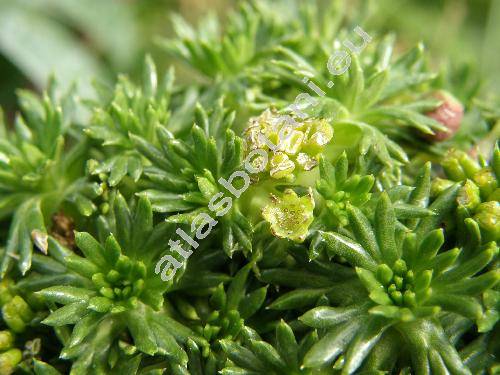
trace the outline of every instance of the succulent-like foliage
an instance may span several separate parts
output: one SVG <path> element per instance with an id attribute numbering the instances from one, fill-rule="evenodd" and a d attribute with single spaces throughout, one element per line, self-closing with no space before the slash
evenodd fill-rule
<path id="1" fill-rule="evenodd" d="M 188 299 L 184 298 L 177 298 L 174 302 L 175 308 L 179 311 L 182 318 L 193 331 L 205 338 L 210 345 L 210 351 L 206 350 L 190 338 L 186 343 L 186 350 L 189 360 L 187 367 L 187 371 L 192 374 L 212 374 L 225 368 L 227 360 L 226 343 L 242 342 L 247 336 L 249 332 L 255 332 L 246 325 L 253 321 L 252 317 L 260 310 L 266 298 L 267 286 L 261 286 L 257 283 L 257 288 L 249 290 L 250 285 L 255 284 L 248 278 L 253 264 L 249 263 L 241 268 L 235 275 L 227 287 L 222 284 L 218 285 L 209 296 L 192 296 Z M 170 365 L 172 371 L 181 371 L 177 365 Z"/>
<path id="2" fill-rule="evenodd" d="M 276 23 L 276 13 L 269 7 L 263 7 L 255 2 L 241 4 L 228 18 L 229 22 L 223 31 L 218 21 L 213 15 L 208 17 L 195 29 L 179 17 L 173 17 L 173 23 L 177 38 L 163 41 L 162 46 L 171 54 L 184 62 L 200 74 L 204 91 L 203 96 L 206 101 L 212 100 L 228 92 L 232 92 L 231 101 L 243 104 L 244 98 L 259 95 L 260 91 L 258 87 L 254 87 L 250 83 L 253 67 L 263 65 L 273 54 L 274 48 L 282 42 L 286 43 L 289 36 L 286 31 L 285 24 Z"/>
<path id="3" fill-rule="evenodd" d="M 245 337 L 243 345 L 233 343 L 228 340 L 221 341 L 221 345 L 228 357 L 228 361 L 227 365 L 221 372 L 221 374 L 228 375 L 242 373 L 266 373 L 275 375 L 282 374 L 308 374 L 312 372 L 300 365 L 303 356 L 310 348 L 317 339 L 317 335 L 313 333 L 306 335 L 303 339 L 298 342 L 291 327 L 282 320 L 276 325 L 275 334 L 272 341 L 274 345 L 264 340 L 255 332 L 249 330 L 245 333 Z M 319 374 L 329 372 L 321 372 L 321 370 L 317 370 L 313 372 Z"/>
<path id="4" fill-rule="evenodd" d="M 488 334 L 481 336 L 466 346 L 460 351 L 460 355 L 465 364 L 470 368 L 472 373 L 481 373 L 485 372 L 489 374 L 494 374 L 498 372 L 499 366 L 495 353 L 497 353 L 499 348 L 498 347 L 499 342 L 498 339 L 498 330 L 497 330 Z"/>
<path id="5" fill-rule="evenodd" d="M 1 315 L 0 324 L 3 330 L 0 331 L 0 371 L 2 374 L 23 373 L 33 373 L 37 365 L 46 367 L 51 366 L 42 361 L 41 356 L 50 356 L 45 349 L 45 345 L 47 342 L 44 337 L 47 333 L 40 327 L 39 323 L 46 314 L 46 308 L 44 303 L 32 293 L 9 279 L 3 279 L 0 283 L 0 297 Z"/>
<path id="6" fill-rule="evenodd" d="M 65 252 L 62 259 L 67 270 L 80 276 L 71 286 L 52 286 L 39 292 L 55 309 L 42 323 L 57 327 L 70 324 L 74 325 L 71 336 L 66 340 L 62 356 L 67 359 L 74 359 L 73 374 L 88 373 L 91 369 L 97 373 L 106 373 L 117 364 L 117 355 L 131 355 L 138 351 L 150 355 L 157 354 L 164 356 L 183 366 L 187 363 L 187 356 L 180 344 L 189 337 L 202 345 L 207 344 L 204 339 L 171 317 L 164 305 L 164 294 L 171 290 L 182 289 L 181 272 L 169 283 L 163 282 L 155 272 L 154 264 L 167 249 L 163 238 L 171 233 L 169 224 L 153 225 L 153 215 L 149 201 L 145 198 L 139 199 L 130 209 L 121 195 L 117 195 L 114 203 L 112 220 L 103 220 L 100 231 L 102 243 L 88 233 L 80 232 L 76 234 L 76 243 L 83 257 L 54 245 L 53 252 Z M 218 283 L 222 279 L 213 274 L 211 283 Z M 124 335 L 124 331 L 132 338 L 129 343 Z"/>
<path id="7" fill-rule="evenodd" d="M 366 289 L 369 297 L 356 303 L 334 307 L 319 307 L 308 312 L 301 317 L 302 321 L 315 328 L 328 329 L 328 333 L 312 348 L 305 361 L 310 366 L 333 361 L 343 352 L 343 373 L 352 373 L 362 366 L 377 360 L 382 370 L 390 370 L 398 356 L 391 358 L 377 357 L 385 355 L 372 350 L 387 335 L 395 335 L 406 346 L 416 374 L 446 370 L 455 373 L 471 373 L 461 362 L 460 358 L 440 327 L 439 320 L 440 313 L 447 311 L 463 316 L 473 321 L 481 321 L 485 313 L 481 303 L 481 294 L 498 283 L 500 276 L 497 270 L 482 273 L 480 272 L 498 256 L 498 246 L 492 241 L 480 250 L 473 259 L 460 260 L 460 249 L 441 250 L 445 239 L 441 228 L 434 229 L 446 213 L 451 209 L 458 190 L 456 186 L 451 186 L 428 207 L 436 212 L 436 216 L 420 220 L 414 231 L 406 232 L 397 228 L 394 210 L 387 195 L 382 195 L 374 212 L 375 221 L 371 221 L 357 209 L 352 206 L 349 210 L 353 239 L 337 233 L 322 232 L 321 235 L 330 254 L 341 256 L 354 266 L 359 279 Z"/>
<path id="8" fill-rule="evenodd" d="M 261 287 L 246 293 L 247 281 L 251 268 L 250 263 L 239 270 L 234 276 L 227 289 L 220 283 L 207 300 L 195 300 L 192 305 L 188 302 L 179 300 L 180 307 L 179 310 L 183 310 L 185 314 L 185 318 L 193 321 L 193 329 L 209 341 L 214 342 L 221 339 L 235 340 L 239 335 L 244 325 L 245 320 L 249 319 L 261 308 L 266 296 L 267 287 Z"/>
<path id="9" fill-rule="evenodd" d="M 136 137 L 135 140 L 138 148 L 152 165 L 146 168 L 145 189 L 138 194 L 149 198 L 154 211 L 172 214 L 167 220 L 172 223 L 189 224 L 193 233 L 196 227 L 196 217 L 201 214 L 210 215 L 213 219 L 211 226 L 218 225 L 223 238 L 223 249 L 229 255 L 238 250 L 249 252 L 251 248 L 251 225 L 247 218 L 241 214 L 239 206 L 232 198 L 241 195 L 233 186 L 233 180 L 243 176 L 233 174 L 240 167 L 243 156 L 243 141 L 229 129 L 235 116 L 223 109 L 222 101 L 209 115 L 201 106 L 197 111 L 196 117 L 200 126 L 194 125 L 187 140 L 173 136 L 165 127 L 157 127 L 160 146 L 156 147 L 142 138 Z"/>
<path id="10" fill-rule="evenodd" d="M 96 208 L 91 199 L 102 193 L 99 185 L 88 182 L 84 175 L 84 164 L 86 160 L 86 143 L 72 137 L 74 102 L 71 93 L 65 94 L 64 98 L 60 99 L 53 81 L 42 100 L 28 92 L 20 92 L 21 114 L 17 116 L 13 130 L 7 129 L 5 124 L 0 120 L 0 195 L 0 218 L 10 218 L 11 222 L 6 249 L 3 254 L 0 266 L 0 273 L 4 276 L 13 262 L 17 260 L 17 266 L 23 274 L 31 267 L 32 248 L 33 242 L 42 252 L 47 250 L 47 234 L 50 216 L 65 203 L 74 205 L 82 215 L 89 216 Z"/>
<path id="11" fill-rule="evenodd" d="M 153 144 L 158 145 L 157 126 L 166 126 L 175 131 L 179 131 L 185 123 L 192 118 L 192 107 L 195 103 L 196 92 L 188 93 L 182 98 L 175 96 L 174 79 L 174 72 L 171 68 L 160 81 L 155 65 L 148 55 L 145 64 L 143 84 L 139 86 L 134 84 L 125 76 L 121 76 L 113 90 L 102 88 L 100 100 L 92 104 L 93 114 L 90 126 L 83 129 L 89 136 L 102 142 L 104 155 L 104 160 L 98 162 L 93 159 L 89 166 L 91 173 L 96 175 L 105 174 L 109 185 L 113 187 L 120 183 L 125 176 L 129 176 L 136 182 L 141 176 L 146 162 L 136 147 L 133 137 L 139 137 Z M 176 111 L 171 111 L 172 103 L 175 103 Z"/>
<path id="12" fill-rule="evenodd" d="M 282 81 L 290 82 L 295 90 L 290 90 L 291 96 L 286 99 L 269 100 L 268 104 L 285 107 L 300 113 L 329 118 L 336 133 L 357 134 L 361 154 L 365 154 L 371 146 L 375 148 L 377 156 L 382 163 L 389 164 L 407 161 L 406 153 L 394 140 L 400 138 L 406 139 L 408 132 L 407 127 L 413 128 L 422 134 L 432 134 L 436 131 L 446 131 L 445 126 L 425 113 L 435 108 L 440 104 L 438 100 L 426 97 L 428 93 L 419 89 L 436 77 L 425 68 L 423 47 L 419 45 L 393 62 L 391 60 L 393 40 L 387 39 L 375 46 L 371 44 L 371 37 L 358 28 L 357 33 L 343 33 L 344 43 L 355 38 L 361 41 L 350 47 L 350 51 L 343 47 L 340 40 L 331 47 L 320 49 L 318 53 L 322 58 L 312 59 L 284 49 L 271 67 L 272 73 Z M 299 78 L 290 81 L 290 77 L 306 76 L 303 80 Z M 340 57 L 345 55 L 349 56 L 348 63 Z M 303 93 L 309 97 L 304 98 L 297 96 Z M 363 54 L 362 63 L 359 55 Z M 313 81 L 315 88 L 311 89 Z"/>

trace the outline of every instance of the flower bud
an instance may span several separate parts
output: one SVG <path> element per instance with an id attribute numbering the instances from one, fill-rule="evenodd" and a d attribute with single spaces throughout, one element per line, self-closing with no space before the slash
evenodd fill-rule
<path id="1" fill-rule="evenodd" d="M 393 276 L 393 272 L 389 266 L 385 264 L 382 264 L 377 267 L 377 279 L 384 285 L 388 285 L 392 280 Z"/>
<path id="2" fill-rule="evenodd" d="M 478 223 L 485 241 L 496 241 L 500 240 L 500 203 L 497 201 L 491 201 L 489 202 L 481 203 L 477 208 L 474 218 Z"/>
<path id="3" fill-rule="evenodd" d="M 16 366 L 21 362 L 22 358 L 22 352 L 18 349 L 12 349 L 0 354 L 0 373 L 4 375 L 9 375 L 13 373 Z"/>
<path id="4" fill-rule="evenodd" d="M 480 171 L 481 169 L 478 163 L 472 158 L 463 151 L 455 150 L 451 150 L 445 157 L 442 162 L 443 168 L 448 178 L 454 181 L 460 181 L 464 180 L 468 178 L 472 179 L 474 175 Z"/>
<path id="5" fill-rule="evenodd" d="M 14 341 L 14 337 L 12 333 L 10 331 L 4 330 L 5 331 L 0 331 L 0 351 L 4 351 L 11 348 L 13 345 Z"/>
<path id="6" fill-rule="evenodd" d="M 34 315 L 27 303 L 19 296 L 14 296 L 11 301 L 10 301 L 2 307 L 2 315 L 5 322 L 9 328 L 15 332 L 23 332 L 25 329 L 27 324 L 33 319 Z"/>
<path id="7" fill-rule="evenodd" d="M 462 104 L 453 96 L 448 92 L 440 90 L 434 93 L 432 96 L 437 99 L 442 101 L 442 104 L 432 111 L 427 113 L 426 115 L 434 119 L 444 125 L 448 131 L 438 131 L 431 137 L 431 141 L 440 142 L 450 138 L 459 130 L 463 115 L 464 110 Z"/>
<path id="8" fill-rule="evenodd" d="M 3 279 L 0 283 L 0 306 L 3 306 L 11 300 L 12 300 L 13 296 L 11 292 L 10 291 L 10 286 L 12 282 L 8 279 Z"/>
<path id="9" fill-rule="evenodd" d="M 457 203 L 461 206 L 465 207 L 468 210 L 472 210 L 476 208 L 481 202 L 480 190 L 478 186 L 471 181 L 472 180 L 467 179 L 464 185 L 460 190 L 457 199 Z"/>
<path id="10" fill-rule="evenodd" d="M 394 264 L 392 268 L 393 269 L 395 274 L 401 276 L 405 274 L 407 270 L 407 266 L 405 261 L 401 259 L 398 259 Z"/>
<path id="11" fill-rule="evenodd" d="M 453 185 L 453 181 L 452 181 L 445 179 L 440 178 L 436 178 L 432 183 L 431 188 L 431 195 L 432 197 L 436 197 Z"/>
<path id="12" fill-rule="evenodd" d="M 485 198 L 489 196 L 494 192 L 498 185 L 497 179 L 493 172 L 491 168 L 486 167 L 474 174 L 473 179 L 478 186 L 480 190 L 483 197 Z"/>

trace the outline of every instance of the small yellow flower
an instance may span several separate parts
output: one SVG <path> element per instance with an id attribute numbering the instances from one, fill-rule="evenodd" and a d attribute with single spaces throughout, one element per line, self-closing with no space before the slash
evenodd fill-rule
<path id="1" fill-rule="evenodd" d="M 262 214 L 265 220 L 269 222 L 271 226 L 271 230 L 275 236 L 282 238 L 286 238 L 299 243 L 304 241 L 307 235 L 309 227 L 313 220 L 313 212 L 315 204 L 312 194 L 310 187 L 307 195 L 300 197 L 291 189 L 286 190 L 281 198 L 272 195 L 272 202 L 264 207 Z"/>

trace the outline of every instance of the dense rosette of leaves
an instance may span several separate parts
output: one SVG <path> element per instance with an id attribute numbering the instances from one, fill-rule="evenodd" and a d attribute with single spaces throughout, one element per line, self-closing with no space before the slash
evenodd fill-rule
<path id="1" fill-rule="evenodd" d="M 101 194 L 101 188 L 98 184 L 87 181 L 84 172 L 86 157 L 87 142 L 75 135 L 72 115 L 75 105 L 72 93 L 59 94 L 56 89 L 55 82 L 51 82 L 49 89 L 41 99 L 26 91 L 20 92 L 21 114 L 17 118 L 12 130 L 8 129 L 1 118 L 0 123 L 0 218 L 9 218 L 11 222 L 5 251 L 2 256 L 0 271 L 4 276 L 14 260 L 17 260 L 17 266 L 23 274 L 31 267 L 32 248 L 33 242 L 42 252 L 47 250 L 47 233 L 51 215 L 65 204 L 74 205 L 82 215 L 89 216 L 97 209 L 91 200 Z"/>
<path id="2" fill-rule="evenodd" d="M 493 264 L 498 255 L 498 246 L 494 241 L 477 248 L 473 256 L 464 249 L 444 249 L 444 232 L 438 226 L 454 208 L 459 186 L 455 185 L 444 192 L 427 207 L 435 214 L 421 218 L 397 218 L 394 206 L 386 192 L 379 196 L 372 212 L 365 215 L 358 207 L 347 205 L 349 224 L 342 233 L 319 231 L 312 243 L 312 254 L 316 254 L 315 265 L 296 253 L 306 251 L 302 248 L 289 249 L 297 266 L 288 269 L 274 268 L 261 271 L 263 280 L 280 286 L 298 288 L 281 295 L 269 307 L 276 310 L 302 309 L 307 306 L 319 305 L 299 318 L 303 323 L 322 332 L 319 340 L 304 357 L 304 365 L 311 369 L 332 365 L 347 373 L 355 372 L 361 367 L 365 369 L 391 370 L 397 363 L 411 365 L 417 373 L 445 370 L 458 373 L 468 373 L 447 334 L 443 319 L 450 314 L 464 317 L 464 321 L 477 323 L 480 331 L 490 331 L 498 318 L 493 305 L 497 304 L 496 292 L 490 289 L 497 285 L 500 277 L 496 269 L 487 272 L 487 266 Z M 430 187 L 428 168 L 420 178 L 410 200 L 415 204 L 418 200 L 426 209 Z M 355 276 L 327 259 L 339 259 L 355 267 Z M 334 271 L 338 278 L 331 276 Z"/>
<path id="3" fill-rule="evenodd" d="M 78 275 L 71 286 L 54 285 L 38 292 L 55 309 L 42 323 L 57 327 L 70 324 L 74 326 L 62 352 L 63 358 L 74 359 L 73 374 L 86 373 L 92 369 L 98 373 L 105 373 L 118 364 L 116 355 L 130 356 L 138 351 L 150 355 L 159 354 L 183 366 L 187 364 L 187 355 L 181 346 L 189 338 L 202 346 L 207 345 L 206 340 L 176 320 L 164 305 L 165 296 L 170 291 L 181 289 L 189 282 L 187 278 L 183 280 L 180 272 L 171 283 L 165 283 L 154 272 L 154 262 L 167 248 L 163 238 L 171 232 L 169 224 L 153 225 L 153 215 L 149 201 L 141 197 L 130 209 L 121 195 L 117 195 L 114 202 L 113 217 L 108 220 L 102 220 L 99 231 L 102 243 L 88 233 L 80 232 L 76 233 L 76 243 L 83 256 L 57 246 L 51 250 L 65 253 L 59 255 L 68 272 Z M 207 286 L 225 278 L 205 271 L 210 280 Z M 124 332 L 131 336 L 131 342 L 124 341 Z"/>
<path id="4" fill-rule="evenodd" d="M 328 254 L 341 256 L 354 266 L 359 279 L 369 295 L 363 300 L 358 300 L 353 304 L 342 304 L 337 307 L 319 307 L 309 311 L 299 319 L 315 328 L 327 329 L 327 333 L 306 357 L 306 362 L 312 367 L 333 361 L 343 352 L 343 373 L 352 373 L 363 364 L 378 363 L 384 371 L 395 365 L 398 349 L 386 349 L 386 354 L 377 352 L 377 342 L 384 342 L 385 336 L 400 336 L 386 339 L 386 345 L 393 341 L 407 346 L 416 374 L 446 370 L 455 373 L 469 373 L 439 324 L 440 313 L 450 312 L 463 316 L 478 323 L 480 331 L 491 329 L 491 325 L 483 323 L 488 317 L 482 305 L 482 293 L 499 283 L 500 275 L 497 270 L 482 273 L 483 269 L 498 256 L 498 247 L 493 241 L 478 250 L 474 257 L 461 256 L 462 249 L 441 250 L 444 243 L 443 230 L 435 227 L 447 212 L 453 207 L 451 203 L 457 195 L 457 186 L 452 186 L 434 201 L 429 207 L 436 215 L 420 221 L 412 232 L 397 227 L 395 212 L 387 195 L 381 196 L 374 213 L 375 220 L 371 221 L 357 209 L 353 207 L 349 210 L 353 238 L 330 232 L 321 232 Z M 366 321 L 367 327 L 360 323 Z M 393 357 L 376 358 L 389 355 Z"/>
<path id="5" fill-rule="evenodd" d="M 102 87 L 99 93 L 99 100 L 94 103 L 94 111 L 90 125 L 84 128 L 84 132 L 93 138 L 101 141 L 103 147 L 98 151 L 105 156 L 98 155 L 100 162 L 93 159 L 89 166 L 91 174 L 105 176 L 109 185 L 113 187 L 119 184 L 125 176 L 129 176 L 132 180 L 137 182 L 142 174 L 145 162 L 134 141 L 135 137 L 140 137 L 144 140 L 158 146 L 157 127 L 168 125 L 172 130 L 180 131 L 186 120 L 192 117 L 192 107 L 196 98 L 196 93 L 192 91 L 180 95 L 176 95 L 174 84 L 174 70 L 170 69 L 163 78 L 159 79 L 155 64 L 148 55 L 145 62 L 143 83 L 139 86 L 131 82 L 128 77 L 122 75 L 113 90 Z"/>
<path id="6" fill-rule="evenodd" d="M 260 373 L 265 372 L 271 374 L 306 374 L 311 372 L 300 365 L 304 355 L 317 340 L 317 334 L 313 332 L 307 335 L 299 342 L 297 340 L 290 326 L 282 320 L 276 326 L 272 341 L 273 345 L 262 339 L 258 333 L 249 330 L 245 333 L 245 337 L 242 344 L 236 344 L 227 340 L 221 343 L 223 350 L 227 353 L 228 359 L 228 366 L 221 371 L 222 374 L 253 373 Z M 321 370 L 314 372 L 321 374 Z"/>
<path id="7" fill-rule="evenodd" d="M 202 127 L 194 125 L 188 139 L 176 138 L 164 127 L 157 127 L 160 146 L 156 147 L 142 138 L 136 138 L 137 147 L 152 164 L 145 172 L 147 178 L 144 182 L 144 189 L 138 194 L 150 198 L 154 210 L 163 213 L 175 214 L 168 218 L 169 223 L 188 224 L 193 232 L 193 221 L 201 212 L 220 219 L 219 229 L 223 238 L 223 249 L 229 255 L 238 250 L 249 252 L 251 248 L 251 224 L 241 212 L 236 199 L 222 208 L 224 215 L 220 214 L 218 209 L 214 209 L 214 198 L 228 196 L 232 199 L 231 193 L 219 182 L 221 178 L 227 179 L 242 164 L 243 150 L 243 141 L 229 128 L 235 116 L 223 109 L 221 101 L 219 104 L 209 117 L 202 107 L 198 107 L 197 116 Z M 220 142 L 216 142 L 215 134 Z M 218 147 L 222 148 L 222 152 L 218 151 Z"/>
<path id="8" fill-rule="evenodd" d="M 320 178 L 317 183 L 317 189 L 324 199 L 327 212 L 324 214 L 326 222 L 329 218 L 335 225 L 342 226 L 347 225 L 349 221 L 347 211 L 348 205 L 361 207 L 371 199 L 371 191 L 374 184 L 374 178 L 372 175 L 362 176 L 358 174 L 353 174 L 348 177 L 348 162 L 346 154 L 344 152 L 336 162 L 334 167 L 327 161 L 323 157 L 320 162 Z"/>

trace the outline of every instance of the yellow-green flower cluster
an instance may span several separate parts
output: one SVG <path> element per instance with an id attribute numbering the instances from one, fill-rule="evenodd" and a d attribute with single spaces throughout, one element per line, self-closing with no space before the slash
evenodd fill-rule
<path id="1" fill-rule="evenodd" d="M 297 171 L 308 171 L 314 168 L 318 163 L 318 156 L 333 137 L 333 129 L 326 119 L 314 119 L 314 118 L 302 120 L 286 115 L 281 115 L 274 111 L 266 110 L 259 116 L 250 119 L 249 124 L 245 132 L 245 137 L 248 151 L 259 149 L 264 150 L 268 156 L 265 172 L 275 179 L 285 179 L 293 180 Z M 266 161 L 261 158 L 255 158 L 254 163 L 258 164 Z"/>

